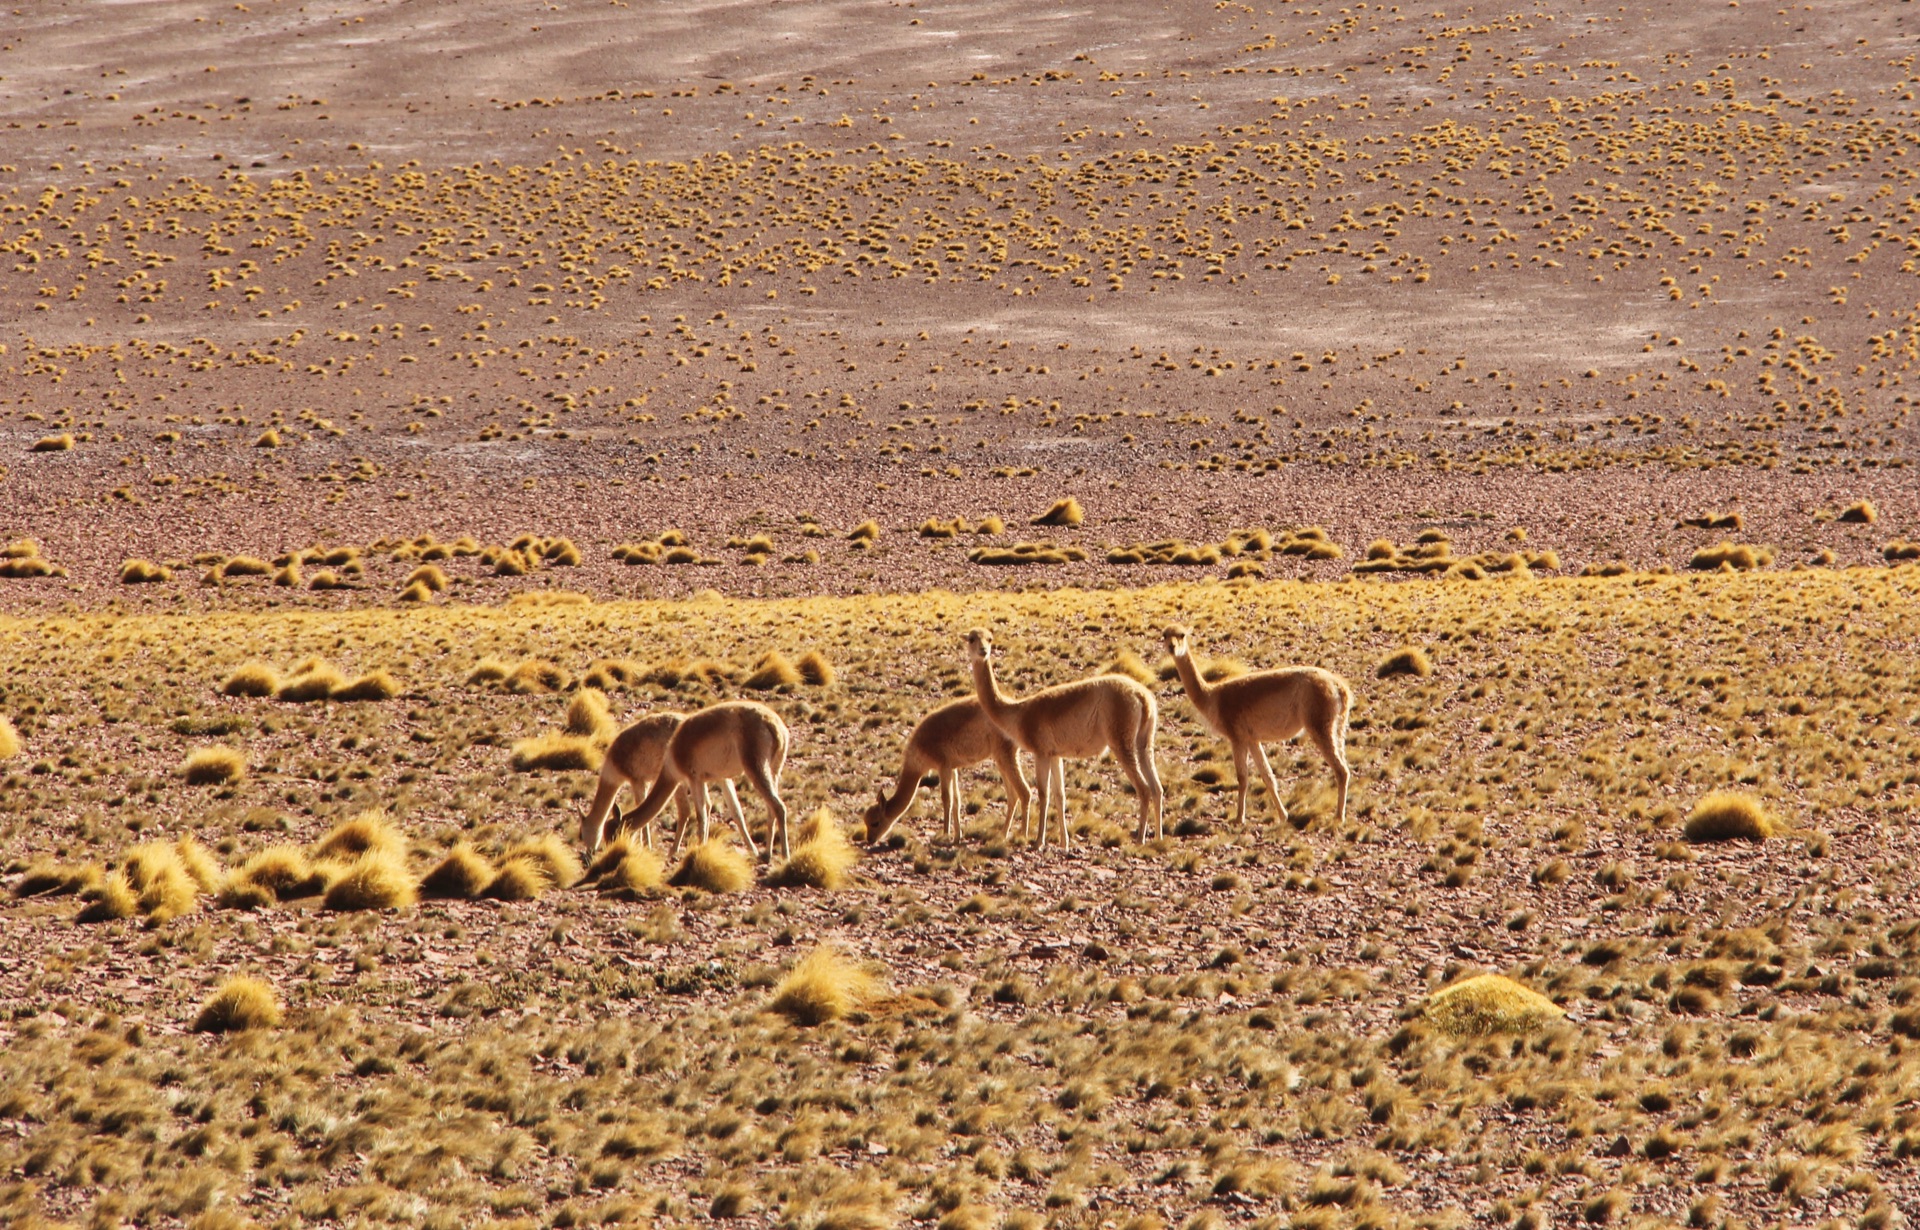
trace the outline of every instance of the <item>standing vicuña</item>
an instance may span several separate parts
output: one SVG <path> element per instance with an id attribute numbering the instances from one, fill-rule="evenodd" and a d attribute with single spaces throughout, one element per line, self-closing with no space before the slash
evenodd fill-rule
<path id="1" fill-rule="evenodd" d="M 1057 797 L 1063 848 L 1070 848 L 1063 761 L 1067 758 L 1093 758 L 1110 749 L 1141 799 L 1137 839 L 1145 841 L 1151 818 L 1156 836 L 1161 835 L 1164 794 L 1152 755 L 1158 707 L 1151 693 L 1135 681 L 1120 675 L 1103 675 L 1045 689 L 1017 701 L 1001 695 L 993 675 L 991 637 L 978 628 L 968 633 L 967 646 L 977 698 L 989 721 L 1022 748 L 1033 754 L 1043 785 L 1040 845 L 1046 844 L 1046 818 Z"/>
<path id="2" fill-rule="evenodd" d="M 945 704 L 925 717 L 911 733 L 891 800 L 882 786 L 878 790 L 879 800 L 863 814 L 869 843 L 883 840 L 917 797 L 922 777 L 929 772 L 937 772 L 947 836 L 957 842 L 960 837 L 960 769 L 991 759 L 998 766 L 1008 791 L 1006 834 L 1011 835 L 1016 812 L 1022 820 L 1023 834 L 1030 825 L 1031 789 L 1019 765 L 1013 741 L 990 723 L 976 698 L 965 698 Z"/>
<path id="3" fill-rule="evenodd" d="M 707 783 L 744 775 L 767 804 L 770 819 L 768 839 L 769 853 L 777 833 L 784 857 L 791 854 L 786 808 L 778 793 L 778 782 L 789 747 L 789 730 L 776 712 L 758 702 L 734 701 L 718 703 L 685 718 L 668 740 L 659 776 L 638 808 L 626 816 L 625 823 L 646 828 L 664 807 L 676 788 L 687 790 L 703 843 L 709 838 Z M 743 816 L 736 812 L 736 821 L 750 853 L 759 854 Z M 682 834 L 676 834 L 676 849 Z"/>
<path id="4" fill-rule="evenodd" d="M 1251 778 L 1249 761 L 1257 761 L 1283 821 L 1288 816 L 1262 742 L 1285 741 L 1304 731 L 1333 770 L 1338 794 L 1337 825 L 1345 821 L 1350 775 L 1344 751 L 1352 696 L 1349 683 L 1334 673 L 1313 666 L 1264 670 L 1209 685 L 1190 658 L 1188 629 L 1171 626 L 1163 634 L 1188 697 L 1206 724 L 1231 745 L 1238 782 L 1237 824 L 1245 820 Z"/>
<path id="5" fill-rule="evenodd" d="M 611 743 L 601 766 L 597 790 L 589 810 L 582 814 L 580 839 L 590 855 L 599 851 L 608 830 L 621 830 L 624 814 L 615 800 L 623 785 L 629 789 L 636 805 L 645 798 L 649 788 L 660 775 L 668 741 L 685 719 L 685 714 L 663 711 L 642 718 L 621 731 Z M 681 831 L 685 828 L 690 813 L 685 791 L 674 797 Z M 723 784 L 738 822 L 744 824 L 741 806 L 730 779 Z M 642 829 L 644 843 L 652 845 L 652 825 Z"/>

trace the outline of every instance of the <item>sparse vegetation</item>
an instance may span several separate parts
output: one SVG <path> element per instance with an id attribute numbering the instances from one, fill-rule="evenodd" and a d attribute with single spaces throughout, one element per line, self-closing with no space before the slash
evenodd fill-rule
<path id="1" fill-rule="evenodd" d="M 1750 794 L 1723 791 L 1710 794 L 1700 800 L 1689 813 L 1683 827 L 1685 838 L 1693 842 L 1717 842 L 1733 840 L 1764 841 L 1775 834 L 1778 827 L 1761 802 Z"/>
<path id="2" fill-rule="evenodd" d="M 224 1033 L 279 1027 L 282 1022 L 282 1013 L 271 985 L 257 978 L 238 976 L 226 979 L 201 1008 L 192 1025 L 194 1031 Z"/>
<path id="3" fill-rule="evenodd" d="M 724 894 L 742 892 L 754 882 L 752 866 L 745 854 L 724 837 L 717 836 L 708 841 L 689 848 L 668 882 L 674 886 L 695 888 L 708 893 Z"/>
<path id="4" fill-rule="evenodd" d="M 183 762 L 181 774 L 189 785 L 221 785 L 238 781 L 245 775 L 246 763 L 244 755 L 236 749 L 224 746 L 197 748 Z"/>
<path id="5" fill-rule="evenodd" d="M 874 975 L 830 945 L 823 944 L 815 948 L 799 961 L 779 984 L 769 1008 L 803 1026 L 813 1026 L 844 1018 L 880 993 L 883 985 Z"/>

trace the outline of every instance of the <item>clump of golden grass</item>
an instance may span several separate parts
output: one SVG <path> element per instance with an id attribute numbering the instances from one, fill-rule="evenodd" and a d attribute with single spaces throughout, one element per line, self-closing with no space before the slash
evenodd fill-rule
<path id="1" fill-rule="evenodd" d="M 519 841 L 505 851 L 502 862 L 524 860 L 538 867 L 551 883 L 562 888 L 570 887 L 579 882 L 583 873 L 579 860 L 569 844 L 560 835 L 549 833 L 536 838 Z"/>
<path id="2" fill-rule="evenodd" d="M 598 689 L 590 686 L 581 688 L 569 703 L 566 713 L 565 734 L 585 738 L 596 743 L 609 743 L 618 731 L 609 711 L 607 697 Z"/>
<path id="3" fill-rule="evenodd" d="M 256 852 L 228 877 L 220 892 L 218 903 L 225 908 L 251 909 L 324 893 L 331 878 L 326 870 L 315 867 L 301 848 L 290 845 L 276 845 Z"/>
<path id="4" fill-rule="evenodd" d="M 848 540 L 856 542 L 871 542 L 877 539 L 881 531 L 879 524 L 875 521 L 870 519 L 854 527 L 847 535 Z"/>
<path id="5" fill-rule="evenodd" d="M 1903 539 L 1896 538 L 1883 546 L 1882 551 L 1883 558 L 1890 562 L 1904 561 L 1920 559 L 1920 544 Z"/>
<path id="6" fill-rule="evenodd" d="M 414 569 L 409 575 L 404 583 L 407 587 L 421 586 L 434 593 L 444 592 L 451 583 L 445 571 L 433 563 L 426 563 Z"/>
<path id="7" fill-rule="evenodd" d="M 414 582 L 406 585 L 398 595 L 396 600 L 403 603 L 412 604 L 429 603 L 432 599 L 434 591 L 422 582 Z"/>
<path id="8" fill-rule="evenodd" d="M 13 887 L 12 894 L 19 899 L 41 896 L 66 895 L 81 893 L 99 886 L 105 877 L 101 868 L 94 864 L 65 865 L 43 857 L 34 860 Z"/>
<path id="9" fill-rule="evenodd" d="M 715 894 L 742 892 L 753 883 L 753 870 L 747 856 L 723 836 L 716 836 L 708 841 L 690 848 L 668 882 L 677 887 L 691 887 Z"/>
<path id="10" fill-rule="evenodd" d="M 750 689 L 763 691 L 772 690 L 788 691 L 799 685 L 802 679 L 800 672 L 783 654 L 776 650 L 767 653 L 757 662 L 753 670 L 744 681 L 744 686 Z"/>
<path id="11" fill-rule="evenodd" d="M 396 680 L 385 669 L 377 669 L 342 684 L 330 691 L 328 698 L 340 702 L 376 702 L 390 700 L 399 694 L 400 689 Z"/>
<path id="12" fill-rule="evenodd" d="M 296 665 L 275 691 L 275 698 L 285 703 L 309 703 L 329 699 L 336 690 L 344 686 L 346 681 L 340 672 L 323 659 L 316 656 L 307 659 Z"/>
<path id="13" fill-rule="evenodd" d="M 247 765 L 244 755 L 237 749 L 222 745 L 197 748 L 187 756 L 181 767 L 181 774 L 189 785 L 219 785 L 239 781 L 244 777 Z"/>
<path id="14" fill-rule="evenodd" d="M 277 587 L 290 588 L 298 588 L 304 583 L 304 576 L 298 562 L 290 562 L 280 567 L 273 575 L 271 583 Z"/>
<path id="15" fill-rule="evenodd" d="M 275 428 L 268 428 L 257 437 L 254 442 L 254 447 L 270 449 L 280 447 L 283 441 L 280 433 Z"/>
<path id="16" fill-rule="evenodd" d="M 580 682 L 584 688 L 598 689 L 603 692 L 629 687 L 641 682 L 645 674 L 645 667 L 628 659 L 601 659 L 592 663 Z"/>
<path id="17" fill-rule="evenodd" d="M 225 878 L 224 870 L 213 854 L 193 836 L 189 834 L 176 840 L 174 848 L 182 867 L 201 893 L 213 893 L 219 889 Z"/>
<path id="18" fill-rule="evenodd" d="M 404 855 L 386 850 L 371 850 L 350 863 L 340 876 L 329 885 L 323 897 L 324 908 L 336 911 L 354 911 L 404 909 L 413 905 L 417 897 L 417 886 L 406 865 Z"/>
<path id="19" fill-rule="evenodd" d="M 129 852 L 118 873 L 135 897 L 136 908 L 154 923 L 166 922 L 192 910 L 201 889 L 184 862 L 178 847 L 162 841 L 143 843 Z"/>
<path id="20" fill-rule="evenodd" d="M 1877 520 L 1877 510 L 1872 501 L 1863 499 L 1846 507 L 1839 515 L 1837 519 L 1843 523 L 1872 524 Z"/>
<path id="21" fill-rule="evenodd" d="M 71 450 L 75 445 L 75 437 L 70 433 L 60 433 L 39 438 L 30 447 L 29 451 L 35 453 L 61 452 Z"/>
<path id="22" fill-rule="evenodd" d="M 795 831 L 795 847 L 789 859 L 771 874 L 770 883 L 786 887 L 809 887 L 832 891 L 844 887 L 853 866 L 858 862 L 859 856 L 829 809 L 821 806 Z"/>
<path id="23" fill-rule="evenodd" d="M 22 742 L 17 730 L 7 717 L 0 715 L 0 761 L 8 760 L 18 756 L 22 749 Z"/>
<path id="24" fill-rule="evenodd" d="M 849 959 L 831 944 L 821 944 L 799 961 L 779 984 L 769 1008 L 803 1026 L 813 1026 L 845 1017 L 882 993 L 883 985 L 872 973 Z"/>
<path id="25" fill-rule="evenodd" d="M 82 890 L 81 897 L 87 903 L 75 918 L 78 923 L 92 923 L 130 918 L 139 912 L 139 895 L 133 888 L 124 871 L 115 871 L 94 887 Z"/>
<path id="26" fill-rule="evenodd" d="M 1428 999 L 1423 1013 L 1441 1031 L 1456 1036 L 1473 1037 L 1499 1033 L 1527 1034 L 1564 1017 L 1564 1011 L 1546 997 L 1506 977 L 1491 973 L 1468 978 L 1437 992 Z"/>
<path id="27" fill-rule="evenodd" d="M 171 571 L 165 567 L 143 559 L 133 558 L 125 561 L 120 569 L 119 578 L 122 584 L 162 583 L 171 579 Z"/>
<path id="28" fill-rule="evenodd" d="M 505 675 L 504 681 L 509 691 L 519 694 L 528 694 L 563 691 L 572 685 L 572 676 L 558 665 L 538 659 L 530 659 L 522 662 Z"/>
<path id="29" fill-rule="evenodd" d="M 275 695 L 282 684 L 277 670 L 268 664 L 255 661 L 244 664 L 232 672 L 220 685 L 220 694 L 231 697 L 266 697 Z"/>
<path id="30" fill-rule="evenodd" d="M 1749 570 L 1773 564 L 1774 555 L 1770 548 L 1739 544 L 1724 540 L 1717 544 L 1696 550 L 1689 560 L 1689 568 L 1700 571 L 1728 568 L 1735 570 Z"/>
<path id="31" fill-rule="evenodd" d="M 1681 831 L 1688 841 L 1701 843 L 1734 840 L 1764 841 L 1779 832 L 1779 826 L 1756 797 L 1739 792 L 1721 791 L 1704 796 L 1690 812 Z"/>
<path id="32" fill-rule="evenodd" d="M 1138 655 L 1130 649 L 1123 648 L 1116 655 L 1113 661 L 1100 673 L 1123 676 L 1132 679 L 1144 685 L 1151 686 L 1156 682 L 1154 673 Z"/>
<path id="33" fill-rule="evenodd" d="M 1031 520 L 1032 525 L 1071 527 L 1082 525 L 1084 519 L 1084 512 L 1077 498 L 1071 496 L 1056 501 L 1040 514 Z"/>
<path id="34" fill-rule="evenodd" d="M 810 686 L 831 687 L 836 679 L 836 671 L 830 660 L 817 650 L 807 650 L 794 665 L 802 681 Z"/>
<path id="35" fill-rule="evenodd" d="M 0 549 L 0 579 L 29 579 L 53 576 L 66 576 L 65 569 L 52 564 L 41 556 L 38 544 L 32 540 L 19 540 Z"/>
<path id="36" fill-rule="evenodd" d="M 1727 513 L 1710 513 L 1681 519 L 1679 526 L 1688 528 L 1721 529 L 1739 530 L 1744 524 L 1741 514 L 1734 512 Z"/>
<path id="37" fill-rule="evenodd" d="M 420 893 L 427 898 L 472 899 L 479 897 L 498 874 L 497 868 L 469 843 L 463 841 L 455 844 L 441 862 L 422 878 L 419 885 Z"/>
<path id="38" fill-rule="evenodd" d="M 276 1027 L 282 1022 L 282 1014 L 271 986 L 263 980 L 245 976 L 227 978 L 203 1005 L 192 1026 L 193 1031 L 222 1033 Z"/>
<path id="39" fill-rule="evenodd" d="M 376 808 L 338 824 L 310 848 L 308 855 L 313 862 L 350 863 L 369 853 L 384 854 L 403 858 L 406 848 L 404 840 L 381 810 Z"/>
<path id="40" fill-rule="evenodd" d="M 216 569 L 223 577 L 266 576 L 272 572 L 272 568 L 267 562 L 256 557 L 246 556 L 235 556 L 228 559 Z"/>
<path id="41" fill-rule="evenodd" d="M 509 764 L 516 772 L 550 771 L 598 771 L 603 756 L 591 740 L 572 735 L 547 733 L 516 741 L 510 750 Z"/>
<path id="42" fill-rule="evenodd" d="M 665 867 L 659 855 L 651 848 L 635 844 L 628 835 L 622 834 L 604 847 L 585 874 L 586 879 L 595 883 L 601 892 L 633 897 L 659 889 L 665 884 Z"/>
<path id="43" fill-rule="evenodd" d="M 1431 675 L 1433 668 L 1431 661 L 1424 649 L 1416 646 L 1401 649 L 1388 656 L 1379 663 L 1375 671 L 1376 677 L 1382 679 L 1400 675 L 1423 677 Z"/>
<path id="44" fill-rule="evenodd" d="M 535 901 L 553 885 L 543 866 L 536 860 L 522 856 L 512 856 L 502 859 L 493 878 L 479 894 L 483 898 L 504 901 Z"/>
<path id="45" fill-rule="evenodd" d="M 495 657 L 489 656 L 481 659 L 467 676 L 465 681 L 469 685 L 503 681 L 510 676 L 513 670 L 513 665 Z"/>
<path id="46" fill-rule="evenodd" d="M 1010 547 L 981 546 L 969 551 L 967 558 L 972 563 L 991 566 L 1052 565 L 1083 561 L 1089 557 L 1083 549 L 1075 546 L 1060 546 L 1045 542 L 1019 542 Z"/>
<path id="47" fill-rule="evenodd" d="M 315 591 L 329 591 L 348 588 L 349 582 L 330 569 L 322 569 L 314 574 L 308 581 L 308 589 Z"/>
<path id="48" fill-rule="evenodd" d="M 996 515 L 989 515 L 975 524 L 973 532 L 977 535 L 986 536 L 998 535 L 1005 532 L 1005 524 L 1002 518 Z"/>

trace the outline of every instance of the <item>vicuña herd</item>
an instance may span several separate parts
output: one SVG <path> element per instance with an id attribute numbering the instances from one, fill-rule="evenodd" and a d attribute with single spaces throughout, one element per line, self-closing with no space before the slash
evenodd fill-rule
<path id="1" fill-rule="evenodd" d="M 1064 760 L 1096 758 L 1110 750 L 1141 801 L 1136 839 L 1164 835 L 1164 792 L 1152 754 L 1159 708 L 1151 691 L 1125 675 L 1106 674 L 1050 687 L 1018 699 L 1003 694 L 995 678 L 991 637 L 978 629 L 965 637 L 975 696 L 946 703 L 921 720 L 909 737 L 891 798 L 883 785 L 864 815 L 867 841 L 882 841 L 912 804 L 927 772 L 938 777 L 946 836 L 960 838 L 960 770 L 990 760 L 999 768 L 1007 789 L 1006 836 L 1019 818 L 1023 836 L 1031 833 L 1033 793 L 1017 754 L 1029 752 L 1041 777 L 1040 845 L 1046 845 L 1048 815 L 1058 813 L 1062 848 L 1071 846 L 1065 794 Z M 748 851 L 758 853 L 732 780 L 744 776 L 768 806 L 768 856 L 778 835 L 782 855 L 791 855 L 786 808 L 777 790 L 789 745 L 788 728 L 775 711 L 756 702 L 728 701 L 693 713 L 653 713 L 621 731 L 607 751 L 591 808 L 582 815 L 581 840 L 591 853 L 623 828 L 635 828 L 650 846 L 653 822 L 671 800 L 677 806 L 676 847 L 695 818 L 703 843 L 709 834 L 708 784 L 721 783 Z M 1252 765 L 1256 761 L 1283 819 L 1287 815 L 1263 744 L 1305 734 L 1334 771 L 1339 822 L 1345 819 L 1350 777 L 1344 750 L 1353 691 L 1342 677 L 1317 667 L 1272 668 L 1210 684 L 1191 658 L 1188 630 L 1173 626 L 1162 634 L 1186 694 L 1205 723 L 1231 746 L 1237 779 L 1236 823 L 1245 821 Z M 624 785 L 638 802 L 624 813 L 614 800 Z"/>

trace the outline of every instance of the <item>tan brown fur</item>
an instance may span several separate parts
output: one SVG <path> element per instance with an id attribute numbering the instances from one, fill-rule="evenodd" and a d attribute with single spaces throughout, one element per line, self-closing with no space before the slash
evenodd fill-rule
<path id="1" fill-rule="evenodd" d="M 979 702 L 989 721 L 1020 747 L 1033 754 L 1043 785 L 1040 845 L 1046 845 L 1046 817 L 1057 796 L 1063 848 L 1071 848 L 1065 809 L 1064 759 L 1093 758 L 1110 749 L 1141 798 L 1137 839 L 1146 841 L 1150 820 L 1157 836 L 1163 834 L 1164 792 L 1152 757 L 1158 706 L 1151 692 L 1133 679 L 1109 674 L 1051 687 L 1016 701 L 1000 693 L 993 675 L 991 637 L 977 628 L 967 636 L 969 661 Z"/>
<path id="2" fill-rule="evenodd" d="M 777 833 L 783 858 L 792 856 L 786 808 L 778 793 L 778 782 L 790 744 L 789 731 L 780 716 L 765 705 L 747 700 L 717 703 L 686 718 L 668 740 L 659 776 L 637 809 L 625 817 L 622 824 L 646 829 L 678 788 L 687 789 L 703 845 L 709 838 L 707 783 L 745 776 L 767 804 L 770 820 L 768 839 L 770 853 Z M 750 853 L 759 853 L 736 802 L 736 822 Z M 684 833 L 684 822 L 675 839 L 676 849 Z"/>
<path id="3" fill-rule="evenodd" d="M 926 773 L 938 773 L 946 836 L 957 843 L 960 837 L 959 770 L 991 759 L 999 769 L 1007 789 L 1006 835 L 1011 836 L 1016 814 L 1021 818 L 1023 835 L 1030 826 L 1031 788 L 1019 765 L 1016 745 L 988 720 L 977 699 L 970 697 L 946 703 L 922 719 L 909 736 L 891 799 L 883 786 L 878 789 L 878 802 L 868 807 L 863 816 L 868 843 L 882 841 L 911 807 Z"/>
<path id="4" fill-rule="evenodd" d="M 686 715 L 673 712 L 653 713 L 629 725 L 614 737 L 602 761 L 596 793 L 588 810 L 581 817 L 580 841 L 590 856 L 599 851 L 610 831 L 621 831 L 625 815 L 615 801 L 622 787 L 629 789 L 637 806 L 660 775 L 669 740 L 684 721 Z M 684 792 L 674 797 L 680 828 L 684 829 L 690 813 Z M 723 783 L 737 820 L 744 825 L 740 803 L 731 781 Z M 652 847 L 651 824 L 641 827 L 643 844 Z"/>
<path id="5" fill-rule="evenodd" d="M 1230 743 L 1239 787 L 1235 823 L 1245 822 L 1251 778 L 1250 765 L 1256 761 L 1283 821 L 1287 814 L 1263 743 L 1284 741 L 1304 732 L 1333 770 L 1338 797 L 1336 824 L 1345 821 L 1351 773 L 1344 754 L 1352 695 L 1348 681 L 1324 669 L 1307 666 L 1263 670 L 1208 684 L 1191 658 L 1188 629 L 1172 626 L 1162 633 L 1190 702 L 1210 729 Z"/>

